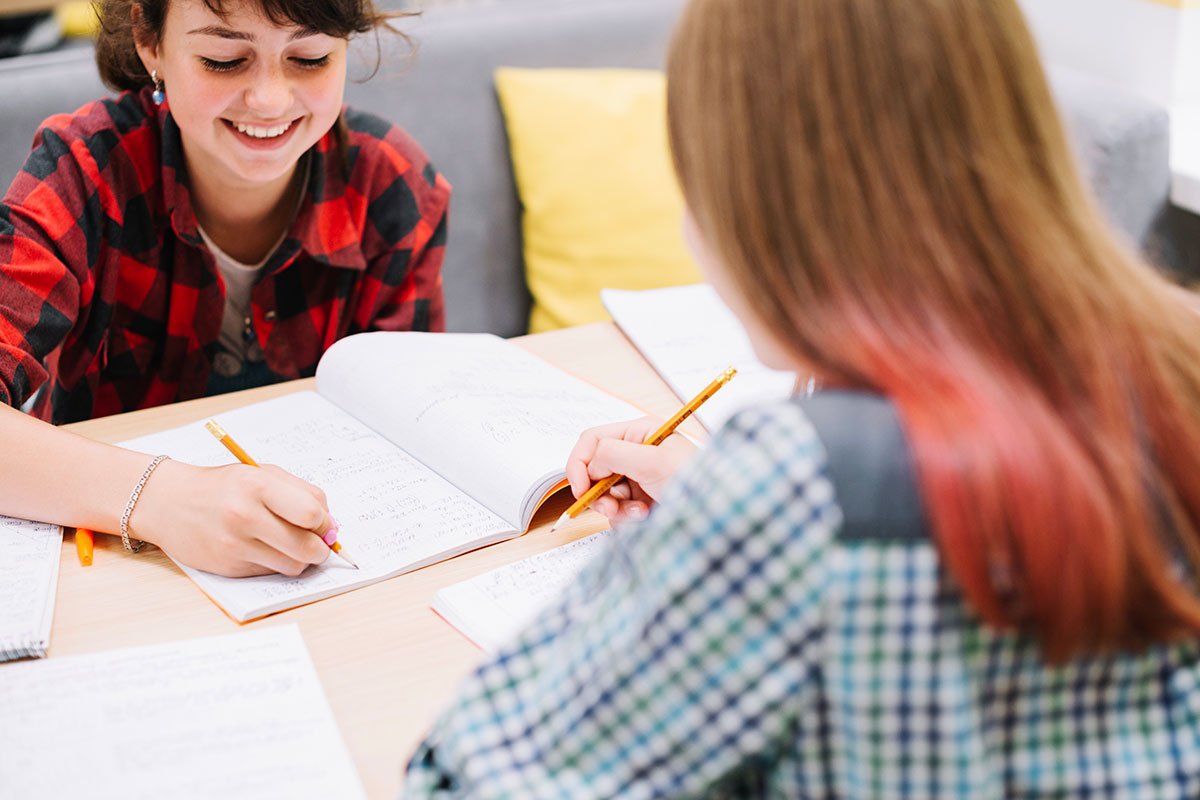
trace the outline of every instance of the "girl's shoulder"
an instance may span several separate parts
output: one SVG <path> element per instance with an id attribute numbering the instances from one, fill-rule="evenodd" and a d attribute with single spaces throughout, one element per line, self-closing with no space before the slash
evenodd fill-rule
<path id="1" fill-rule="evenodd" d="M 731 415 L 714 434 L 712 447 L 722 452 L 762 451 L 769 452 L 775 449 L 775 445 L 791 446 L 820 447 L 820 441 L 809 419 L 795 399 L 780 400 L 752 405 L 744 408 Z"/>
<path id="2" fill-rule="evenodd" d="M 915 464 L 900 415 L 890 399 L 868 391 L 829 390 L 807 399 L 798 397 L 744 410 L 731 417 L 712 442 L 715 457 L 728 480 L 739 480 L 753 487 L 775 482 L 799 483 L 814 471 L 827 479 L 846 517 L 838 540 L 918 544 L 929 542 L 929 528 L 922 503 Z"/>
<path id="3" fill-rule="evenodd" d="M 435 169 L 422 147 L 401 127 L 376 115 L 347 108 L 342 112 L 345 164 L 332 160 L 339 149 L 333 132 L 323 140 L 318 149 L 322 160 L 317 169 L 325 173 L 327 193 L 330 186 L 340 187 L 331 193 L 347 189 L 367 202 L 354 204 L 363 224 L 368 218 L 372 228 L 379 233 L 383 243 L 398 243 L 421 225 L 429 231 L 439 230 L 449 208 L 451 187 L 447 179 Z"/>
<path id="4" fill-rule="evenodd" d="M 116 96 L 95 100 L 71 112 L 57 114 L 47 118 L 40 127 L 35 142 L 35 147 L 51 136 L 64 141 L 83 141 L 96 159 L 101 160 L 114 150 L 121 149 L 130 155 L 142 151 L 152 155 L 158 152 L 157 144 L 161 125 L 157 108 L 150 100 L 147 92 L 125 92 Z"/>
<path id="5" fill-rule="evenodd" d="M 69 206 L 92 194 L 98 186 L 106 186 L 101 198 L 119 198 L 145 194 L 160 179 L 162 126 L 157 108 L 144 93 L 127 92 L 117 96 L 96 100 L 68 113 L 55 114 L 44 121 L 34 136 L 32 147 L 22 168 L 5 194 L 5 201 L 11 204 L 24 204 L 46 186 Z"/>
<path id="6" fill-rule="evenodd" d="M 347 145 L 351 152 L 352 181 L 354 176 L 405 175 L 419 176 L 433 189 L 444 183 L 445 179 L 436 171 L 423 147 L 402 127 L 377 115 L 347 107 L 343 113 L 348 140 Z"/>
<path id="7" fill-rule="evenodd" d="M 824 471 L 826 455 L 817 431 L 798 403 L 792 400 L 779 400 L 742 409 L 733 414 L 715 431 L 709 444 L 684 473 L 689 480 L 712 484 L 751 494 L 785 492 L 787 486 L 802 485 Z M 706 494 L 710 489 L 704 488 L 698 494 Z"/>

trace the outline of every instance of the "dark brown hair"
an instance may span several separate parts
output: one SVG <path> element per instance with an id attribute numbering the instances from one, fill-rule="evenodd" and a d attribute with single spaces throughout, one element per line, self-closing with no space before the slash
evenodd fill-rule
<path id="1" fill-rule="evenodd" d="M 671 146 L 684 195 L 698 226 L 745 302 L 779 342 L 833 383 L 867 388 L 889 397 L 903 421 L 941 557 L 977 613 L 993 624 L 1035 633 L 1050 660 L 1196 635 L 1200 624 L 1200 393 L 1200 320 L 1174 289 L 1113 234 L 1081 180 L 1016 0 L 692 0 L 683 17 L 668 60 L 668 111 Z"/>
<path id="2" fill-rule="evenodd" d="M 136 90 L 152 84 L 136 50 L 136 42 L 154 42 L 160 38 L 171 0 L 94 0 L 100 24 L 96 45 L 96 57 L 100 75 L 105 84 L 116 90 Z M 390 27 L 391 20 L 414 15 L 410 12 L 383 12 L 378 10 L 372 0 L 256 0 L 265 17 L 276 25 L 293 25 L 338 38 L 348 38 L 354 34 Z M 221 17 L 226 15 L 225 0 L 202 0 L 211 11 Z M 134 22 L 132 10 L 135 4 L 141 9 L 140 21 Z"/>

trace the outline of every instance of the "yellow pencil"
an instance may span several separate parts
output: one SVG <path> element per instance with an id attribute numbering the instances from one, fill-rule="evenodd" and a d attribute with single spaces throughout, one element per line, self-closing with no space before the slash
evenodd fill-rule
<path id="1" fill-rule="evenodd" d="M 205 425 L 206 429 L 242 463 L 256 467 L 260 466 L 215 420 L 209 419 Z M 355 561 L 350 557 L 340 543 L 335 541 L 329 548 L 357 570 L 359 568 Z M 313 532 L 322 539 L 329 526 L 328 516 L 321 529 Z"/>
<path id="2" fill-rule="evenodd" d="M 652 446 L 657 446 L 674 432 L 676 428 L 731 379 L 736 375 L 737 370 L 732 367 L 726 370 L 668 420 L 643 443 Z M 588 507 L 593 502 L 608 491 L 626 476 L 614 474 L 596 483 L 589 489 L 564 512 L 551 528 L 552 532 Z"/>

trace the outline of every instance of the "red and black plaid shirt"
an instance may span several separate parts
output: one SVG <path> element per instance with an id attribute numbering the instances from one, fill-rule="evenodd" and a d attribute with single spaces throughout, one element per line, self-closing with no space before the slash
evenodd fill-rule
<path id="1" fill-rule="evenodd" d="M 57 424 L 204 396 L 216 352 L 224 307 L 224 287 L 212 256 L 199 235 L 188 188 L 179 130 L 166 106 L 154 106 L 147 90 L 89 104 L 75 113 L 49 118 L 35 137 L 33 151 L 0 204 L 0 401 L 18 407 L 47 381 L 33 412 Z M 342 336 L 369 330 L 442 330 L 444 325 L 441 275 L 450 187 L 407 133 L 375 116 L 348 110 L 343 114 L 349 134 L 342 151 L 332 131 L 309 152 L 307 191 L 285 240 L 271 256 L 252 292 L 253 329 L 270 371 L 283 378 L 311 377 L 322 353 Z"/>

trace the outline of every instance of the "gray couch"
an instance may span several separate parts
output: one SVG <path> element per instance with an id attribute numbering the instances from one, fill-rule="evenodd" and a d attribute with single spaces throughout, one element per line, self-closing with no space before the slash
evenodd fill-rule
<path id="1" fill-rule="evenodd" d="M 401 123 L 420 141 L 455 187 L 445 271 L 448 328 L 460 331 L 489 331 L 506 336 L 524 333 L 530 302 L 520 253 L 520 210 L 510 167 L 503 124 L 491 79 L 495 66 L 661 67 L 669 32 L 683 0 L 496 0 L 434 8 L 403 25 L 418 45 L 414 56 L 397 36 L 381 38 L 383 60 L 378 74 L 363 84 L 352 79 L 371 72 L 375 51 L 373 39 L 361 42 L 351 68 L 347 102 Z M 1167 118 L 1163 110 L 1081 75 L 1055 71 L 1051 78 L 1083 165 L 1106 210 L 1131 239 L 1177 266 L 1195 256 L 1176 236 L 1179 225 L 1168 216 Z M 22 162 L 37 124 L 50 114 L 73 109 L 105 93 L 93 66 L 89 47 L 0 61 L 0 186 L 6 187 Z"/>

